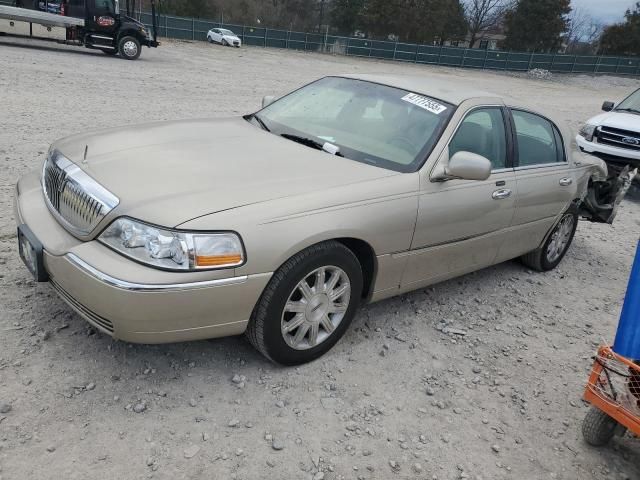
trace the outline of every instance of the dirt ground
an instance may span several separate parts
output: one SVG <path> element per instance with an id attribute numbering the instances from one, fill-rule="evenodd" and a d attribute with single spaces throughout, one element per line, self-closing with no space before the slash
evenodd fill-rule
<path id="1" fill-rule="evenodd" d="M 92 330 L 56 296 L 48 284 L 35 285 L 18 258 L 12 207 L 13 188 L 20 174 L 40 167 L 50 142 L 73 132 L 151 120 L 238 115 L 256 110 L 263 95 L 280 94 L 325 74 L 355 72 L 403 72 L 447 78 L 463 78 L 484 89 L 523 97 L 534 104 L 559 110 L 574 129 L 598 110 L 603 100 L 618 100 L 638 85 L 638 80 L 609 77 L 557 77 L 547 82 L 518 75 L 433 67 L 253 48 L 231 49 L 204 44 L 168 43 L 156 50 L 145 49 L 139 62 L 129 62 L 84 49 L 2 38 L 0 47 L 0 405 L 0 478 L 7 479 L 392 479 L 640 479 L 640 440 L 626 436 L 599 450 L 584 444 L 580 429 L 587 407 L 580 399 L 597 344 L 612 341 L 640 227 L 640 204 L 626 199 L 614 226 L 580 224 L 572 249 L 556 271 L 540 275 L 511 262 L 363 308 L 343 340 L 325 358 L 298 368 L 275 367 L 254 351 L 243 337 L 179 344 L 151 346 L 124 344 Z M 443 324 L 467 331 L 465 336 L 443 334 Z"/>

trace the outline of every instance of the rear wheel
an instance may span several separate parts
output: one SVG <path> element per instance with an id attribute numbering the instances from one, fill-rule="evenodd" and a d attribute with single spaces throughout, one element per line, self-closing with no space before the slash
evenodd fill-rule
<path id="1" fill-rule="evenodd" d="M 593 446 L 605 446 L 613 437 L 619 424 L 618 422 L 599 409 L 592 406 L 584 419 L 582 428 L 583 436 L 586 442 Z"/>
<path id="2" fill-rule="evenodd" d="M 247 329 L 247 336 L 254 347 L 274 362 L 286 365 L 294 365 L 308 362 L 326 353 L 342 336 L 351 322 L 359 305 L 363 286 L 362 268 L 353 252 L 339 242 L 329 241 L 310 247 L 295 255 L 275 272 L 255 308 Z"/>
<path id="3" fill-rule="evenodd" d="M 141 52 L 141 45 L 138 39 L 132 36 L 124 36 L 119 40 L 118 45 L 118 51 L 121 57 L 130 60 L 135 60 L 140 56 Z"/>
<path id="4" fill-rule="evenodd" d="M 571 245 L 577 227 L 578 217 L 576 205 L 572 205 L 562 216 L 560 220 L 553 228 L 541 248 L 535 250 L 521 257 L 521 261 L 527 266 L 538 271 L 548 271 L 554 269 L 562 260 Z"/>

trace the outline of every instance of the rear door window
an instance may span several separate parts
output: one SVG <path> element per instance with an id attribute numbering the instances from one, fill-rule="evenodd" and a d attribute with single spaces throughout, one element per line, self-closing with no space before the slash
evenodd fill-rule
<path id="1" fill-rule="evenodd" d="M 566 161 L 561 136 L 557 128 L 548 120 L 538 115 L 523 111 L 517 110 L 512 110 L 518 149 L 518 166 L 523 167 L 548 164 L 560 163 Z"/>

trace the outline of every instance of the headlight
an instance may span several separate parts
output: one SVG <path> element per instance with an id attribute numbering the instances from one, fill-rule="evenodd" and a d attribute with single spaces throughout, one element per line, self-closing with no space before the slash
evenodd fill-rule
<path id="1" fill-rule="evenodd" d="M 243 245 L 238 235 L 230 232 L 212 233 L 180 231 L 149 225 L 134 219 L 123 217 L 114 221 L 99 237 L 99 241 L 126 256 L 145 264 L 159 268 L 171 270 L 195 270 L 225 268 L 241 265 L 245 260 Z"/>
<path id="2" fill-rule="evenodd" d="M 586 124 L 579 130 L 579 135 L 585 138 L 589 142 L 593 141 L 594 134 L 596 129 L 596 126 L 588 124 Z"/>

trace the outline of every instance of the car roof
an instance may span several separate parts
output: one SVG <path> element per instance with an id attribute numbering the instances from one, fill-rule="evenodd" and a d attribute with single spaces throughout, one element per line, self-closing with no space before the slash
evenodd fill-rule
<path id="1" fill-rule="evenodd" d="M 508 101 L 505 97 L 475 88 L 471 84 L 448 78 L 442 79 L 428 76 L 410 75 L 382 74 L 347 74 L 338 76 L 377 83 L 410 91 L 415 93 L 419 93 L 445 101 L 453 104 L 458 105 L 464 101 L 473 98 L 498 98 Z"/>

